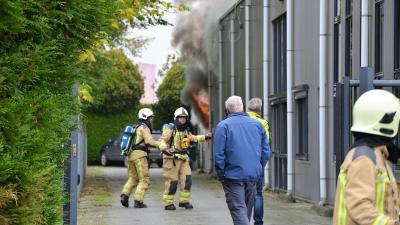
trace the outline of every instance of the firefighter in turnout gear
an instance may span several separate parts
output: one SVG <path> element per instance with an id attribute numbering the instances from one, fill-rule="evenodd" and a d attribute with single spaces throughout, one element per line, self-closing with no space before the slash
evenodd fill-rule
<path id="1" fill-rule="evenodd" d="M 134 196 L 134 208 L 145 208 L 148 206 L 143 203 L 145 193 L 148 188 L 150 182 L 148 162 L 147 160 L 148 152 L 147 145 L 158 147 L 160 142 L 153 140 L 151 133 L 152 133 L 151 124 L 154 114 L 152 110 L 147 108 L 144 108 L 138 111 L 138 120 L 139 122 L 136 127 L 135 133 L 133 137 L 132 143 L 128 157 L 128 179 L 123 188 L 121 195 L 121 204 L 126 207 L 129 207 L 129 197 L 132 191 L 132 189 L 136 187 L 136 190 Z"/>
<path id="2" fill-rule="evenodd" d="M 210 132 L 206 135 L 194 135 L 189 131 L 188 120 L 189 115 L 186 109 L 179 107 L 174 114 L 174 123 L 167 126 L 162 132 L 160 148 L 163 153 L 163 174 L 165 182 L 165 189 L 163 199 L 165 206 L 165 210 L 176 210 L 174 203 L 174 195 L 176 192 L 179 184 L 180 193 L 179 200 L 179 207 L 183 207 L 187 209 L 192 209 L 193 207 L 189 201 L 191 194 L 191 187 L 192 183 L 191 170 L 189 163 L 188 149 L 190 146 L 190 142 L 200 142 L 211 139 L 212 134 Z"/>
<path id="3" fill-rule="evenodd" d="M 353 108 L 353 124 L 351 128 L 355 141 L 341 166 L 340 173 L 337 180 L 337 184 L 334 213 L 333 224 L 338 225 L 344 224 L 351 225 L 367 224 L 376 225 L 390 225 L 399 224 L 399 205 L 400 201 L 396 181 L 392 171 L 392 163 L 397 163 L 399 150 L 394 144 L 394 138 L 398 132 L 400 116 L 400 104 L 398 99 L 391 93 L 383 90 L 371 90 L 360 96 Z"/>

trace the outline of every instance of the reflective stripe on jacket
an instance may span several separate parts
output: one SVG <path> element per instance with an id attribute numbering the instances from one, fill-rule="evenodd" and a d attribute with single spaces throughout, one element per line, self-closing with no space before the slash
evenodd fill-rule
<path id="1" fill-rule="evenodd" d="M 386 160 L 388 152 L 385 146 L 381 146 L 373 149 L 376 159 L 376 165 L 369 157 L 362 155 L 358 156 L 353 160 L 355 149 L 352 149 L 347 155 L 341 167 L 340 173 L 338 177 L 335 204 L 333 221 L 333 225 L 356 225 L 360 224 L 383 225 L 389 225 L 398 224 L 399 200 L 397 185 L 389 162 Z"/>

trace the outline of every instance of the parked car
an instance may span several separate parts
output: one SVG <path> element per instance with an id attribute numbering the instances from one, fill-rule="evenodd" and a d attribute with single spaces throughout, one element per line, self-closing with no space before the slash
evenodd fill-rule
<path id="1" fill-rule="evenodd" d="M 160 169 L 163 165 L 163 159 L 161 151 L 156 147 L 149 147 L 148 160 L 149 167 L 150 167 L 152 163 L 156 163 L 159 168 L 160 166 Z M 154 140 L 159 140 L 161 136 L 161 132 L 159 131 L 153 131 L 152 135 Z"/>
<path id="2" fill-rule="evenodd" d="M 100 153 L 100 162 L 102 166 L 107 166 L 112 162 L 124 162 L 124 165 L 127 166 L 127 159 L 123 156 L 121 156 L 120 144 L 121 140 L 121 135 L 118 137 L 109 139 L 106 143 L 102 145 Z"/>
<path id="3" fill-rule="evenodd" d="M 126 167 L 128 164 L 128 162 L 126 157 L 120 155 L 121 152 L 120 145 L 122 134 L 120 134 L 120 136 L 116 138 L 112 138 L 107 141 L 101 148 L 100 155 L 100 161 L 102 166 L 107 166 L 112 162 L 118 162 L 122 163 L 122 161 Z M 149 155 L 148 159 L 149 167 L 150 167 L 152 163 L 157 163 L 158 167 L 162 167 L 162 156 L 161 152 L 158 148 L 154 147 L 149 147 Z M 157 140 L 161 137 L 161 132 L 157 131 L 154 131 L 152 135 L 153 139 Z"/>

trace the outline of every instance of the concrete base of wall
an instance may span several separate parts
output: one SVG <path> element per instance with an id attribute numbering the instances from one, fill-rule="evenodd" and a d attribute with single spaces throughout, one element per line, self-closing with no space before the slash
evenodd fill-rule
<path id="1" fill-rule="evenodd" d="M 318 215 L 325 217 L 332 217 L 333 215 L 333 211 L 334 211 L 332 207 L 332 206 L 316 204 L 315 203 L 312 207 L 313 211 L 314 209 Z"/>
<path id="2" fill-rule="evenodd" d="M 269 196 L 278 201 L 288 203 L 295 203 L 296 201 L 296 199 L 290 194 L 284 192 L 268 189 L 270 188 L 264 188 L 264 192 L 268 194 Z"/>

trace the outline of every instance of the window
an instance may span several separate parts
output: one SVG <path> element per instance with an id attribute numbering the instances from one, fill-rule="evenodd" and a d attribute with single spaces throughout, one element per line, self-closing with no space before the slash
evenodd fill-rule
<path id="1" fill-rule="evenodd" d="M 274 188 L 285 191 L 287 188 L 287 115 L 286 111 L 287 107 L 286 103 L 286 99 L 283 95 L 277 96 L 271 97 L 271 124 L 271 148 L 273 156 L 272 161 L 274 170 L 273 175 L 274 173 Z"/>
<path id="2" fill-rule="evenodd" d="M 400 79 L 400 1 L 396 0 L 395 2 L 394 0 L 395 8 L 394 6 L 395 11 L 394 16 L 394 42 L 395 40 L 394 47 L 394 59 L 395 79 Z"/>
<path id="3" fill-rule="evenodd" d="M 297 144 L 296 146 L 297 150 L 296 155 L 296 159 L 301 160 L 309 160 L 308 147 L 308 99 L 307 101 L 308 96 L 308 92 L 309 86 L 307 85 L 300 85 L 293 87 L 292 91 L 293 91 L 294 95 L 296 111 L 296 116 L 295 114 L 296 120 L 296 140 Z"/>
<path id="4" fill-rule="evenodd" d="M 379 74 L 377 76 L 381 76 L 380 74 L 382 74 L 383 70 L 383 26 L 384 20 L 383 15 L 384 17 L 383 1 L 377 1 L 375 5 L 375 70 L 376 74 Z"/>
<path id="5" fill-rule="evenodd" d="M 353 0 L 346 0 L 346 4 L 345 33 L 345 75 L 351 77 L 352 75 L 352 56 L 353 46 L 352 39 L 353 37 L 352 20 Z"/>
<path id="6" fill-rule="evenodd" d="M 340 15 L 340 10 L 338 6 L 340 0 L 335 0 L 334 5 L 334 16 L 335 14 L 334 23 L 334 40 L 333 45 L 334 43 L 333 55 L 334 53 L 333 62 L 333 74 L 334 78 L 333 79 L 334 83 L 337 83 L 339 78 L 339 53 L 339 47 L 340 49 L 339 42 L 339 38 L 340 20 L 341 20 Z"/>
<path id="7" fill-rule="evenodd" d="M 287 42 L 286 37 L 286 15 L 283 15 L 273 21 L 274 37 L 274 92 L 275 94 L 286 91 L 286 46 Z"/>

